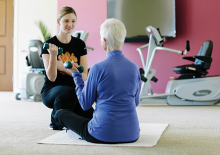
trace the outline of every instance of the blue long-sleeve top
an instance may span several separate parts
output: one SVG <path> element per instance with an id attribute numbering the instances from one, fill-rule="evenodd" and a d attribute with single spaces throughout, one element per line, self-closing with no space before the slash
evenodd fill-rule
<path id="1" fill-rule="evenodd" d="M 139 97 L 141 85 L 139 69 L 138 66 L 128 59 L 123 55 L 122 51 L 117 50 L 115 51 L 111 51 L 106 54 L 106 59 L 92 66 L 89 73 L 85 85 L 80 73 L 76 72 L 72 73 L 76 87 L 76 93 L 81 106 L 85 111 L 91 108 L 94 102 L 96 102 L 96 106 L 93 114 L 93 118 L 89 121 L 88 126 L 88 132 L 94 137 L 99 140 L 107 142 L 127 142 L 136 140 L 139 136 L 140 129 L 139 128 L 139 123 L 136 110 L 136 106 L 138 106 L 139 102 Z"/>

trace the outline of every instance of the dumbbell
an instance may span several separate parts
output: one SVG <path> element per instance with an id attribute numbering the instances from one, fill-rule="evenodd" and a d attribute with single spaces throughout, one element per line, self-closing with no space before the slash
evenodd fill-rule
<path id="1" fill-rule="evenodd" d="M 45 43 L 43 47 L 44 51 L 45 50 L 49 49 L 49 44 L 47 43 Z M 61 55 L 63 53 L 63 49 L 59 47 L 58 50 L 58 55 Z"/>
<path id="2" fill-rule="evenodd" d="M 65 68 L 70 69 L 72 68 L 72 63 L 69 61 L 65 61 L 64 66 Z M 43 47 L 44 50 L 47 50 L 49 48 L 49 44 L 47 43 L 45 43 Z M 82 66 L 80 66 L 76 69 L 78 69 L 81 74 L 84 70 L 84 67 Z M 58 55 L 61 55 L 63 53 L 63 49 L 59 47 L 58 50 Z"/>
<path id="3" fill-rule="evenodd" d="M 64 66 L 65 68 L 70 69 L 72 68 L 72 63 L 69 61 L 65 61 Z M 82 73 L 84 71 L 84 67 L 79 65 L 79 67 L 77 68 L 80 73 Z"/>

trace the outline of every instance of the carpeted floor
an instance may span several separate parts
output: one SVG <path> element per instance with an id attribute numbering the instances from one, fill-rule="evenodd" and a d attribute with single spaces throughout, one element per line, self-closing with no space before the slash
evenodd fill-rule
<path id="1" fill-rule="evenodd" d="M 41 140 L 58 132 L 57 131 L 49 130 L 48 126 L 50 122 L 50 114 L 51 110 L 45 107 L 42 102 L 35 102 L 24 100 L 19 101 L 15 100 L 15 94 L 11 92 L 0 92 L 0 140 L 0 155 L 29 155 L 29 154 L 33 155 L 37 154 L 44 155 L 52 154 L 63 155 L 67 154 L 86 155 L 163 155 L 220 155 L 220 105 L 210 106 L 172 106 L 155 104 L 147 105 L 140 104 L 137 108 L 140 123 L 168 123 L 169 125 L 161 137 L 156 146 L 151 148 L 135 147 L 118 147 L 96 146 L 86 146 L 64 145 L 58 145 L 36 144 Z"/>

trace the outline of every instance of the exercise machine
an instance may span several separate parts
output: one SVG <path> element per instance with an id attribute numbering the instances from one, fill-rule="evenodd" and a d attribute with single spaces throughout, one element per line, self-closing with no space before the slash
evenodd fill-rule
<path id="1" fill-rule="evenodd" d="M 146 27 L 146 31 L 149 37 L 149 44 L 144 45 L 136 49 L 140 55 L 143 67 L 143 69 L 140 69 L 141 77 L 144 82 L 142 83 L 140 95 L 140 103 L 166 103 L 170 105 L 212 105 L 217 104 L 220 99 L 220 76 L 205 76 L 209 73 L 207 71 L 210 67 L 212 60 L 211 56 L 213 43 L 209 41 L 204 42 L 197 56 L 191 57 L 185 57 L 183 58 L 194 62 L 194 64 L 174 67 L 173 71 L 180 75 L 179 77 L 169 81 L 167 85 L 166 90 L 164 94 L 153 94 L 153 90 L 151 85 L 151 81 L 157 82 L 157 78 L 155 76 L 156 70 L 152 68 L 152 64 L 155 57 L 155 53 L 158 51 L 166 51 L 184 55 L 189 51 L 189 44 L 188 40 L 185 51 L 182 51 L 163 47 L 164 40 L 161 36 L 158 30 L 151 26 Z M 142 49 L 147 48 L 148 46 L 148 50 L 146 63 L 143 56 Z"/>
<path id="2" fill-rule="evenodd" d="M 17 100 L 26 99 L 30 99 L 36 102 L 40 101 L 41 99 L 40 93 L 44 83 L 44 79 L 45 75 L 44 74 L 45 70 L 44 68 L 43 61 L 40 57 L 42 42 L 39 40 L 30 40 L 28 44 L 29 46 L 29 54 L 30 55 L 26 56 L 26 60 L 27 66 L 31 66 L 30 73 L 23 73 L 19 75 L 19 81 L 20 79 L 19 85 L 19 89 L 20 91 L 21 92 L 16 94 L 16 98 Z"/>
<path id="3" fill-rule="evenodd" d="M 29 53 L 26 57 L 27 66 L 31 66 L 30 72 L 28 73 L 23 73 L 19 75 L 19 80 L 20 80 L 19 84 L 19 88 L 20 92 L 16 94 L 15 99 L 16 97 L 16 100 L 26 99 L 30 99 L 36 102 L 41 101 L 41 90 L 43 86 L 44 82 L 45 74 L 44 76 L 45 72 L 43 61 L 41 57 L 40 57 L 42 42 L 39 40 L 30 40 L 28 44 L 29 48 Z M 74 31 L 76 32 L 72 33 L 72 36 L 79 38 L 85 42 L 86 42 L 88 36 L 88 32 L 84 31 Z M 71 68 L 69 67 L 73 64 L 66 62 L 68 63 L 64 64 L 67 68 Z M 94 50 L 94 49 L 90 47 L 86 47 L 88 51 L 90 51 Z M 81 71 L 83 70 L 82 66 L 80 69 L 79 67 L 79 71 Z M 62 53 L 62 49 L 59 49 L 59 52 Z"/>

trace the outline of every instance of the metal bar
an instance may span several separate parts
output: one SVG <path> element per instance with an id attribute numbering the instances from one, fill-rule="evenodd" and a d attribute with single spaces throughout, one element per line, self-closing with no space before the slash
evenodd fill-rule
<path id="1" fill-rule="evenodd" d="M 141 99 L 152 98 L 161 97 L 168 96 L 175 95 L 175 93 L 168 93 L 164 94 L 159 94 L 146 96 L 140 96 Z"/>

